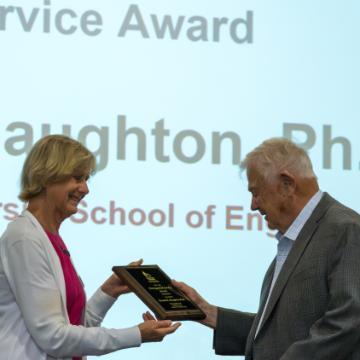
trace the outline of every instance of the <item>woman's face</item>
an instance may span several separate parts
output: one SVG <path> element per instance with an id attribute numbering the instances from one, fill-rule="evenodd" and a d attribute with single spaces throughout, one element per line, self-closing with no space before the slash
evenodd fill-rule
<path id="1" fill-rule="evenodd" d="M 81 200 L 85 195 L 89 193 L 87 182 L 89 176 L 72 176 L 67 180 L 57 183 L 48 185 L 46 188 L 46 198 L 51 208 L 53 208 L 55 213 L 63 219 L 64 219 L 76 213 L 78 209 L 78 205 Z"/>

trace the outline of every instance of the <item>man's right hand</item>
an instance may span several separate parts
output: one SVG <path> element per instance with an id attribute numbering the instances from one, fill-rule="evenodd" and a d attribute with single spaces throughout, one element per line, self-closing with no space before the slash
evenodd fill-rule
<path id="1" fill-rule="evenodd" d="M 158 321 L 153 319 L 153 317 L 150 318 L 148 314 L 148 318 L 144 317 L 145 322 L 138 325 L 141 335 L 142 343 L 147 342 L 157 342 L 162 341 L 165 336 L 174 332 L 178 329 L 181 323 L 173 323 L 169 320 L 162 320 Z"/>
<path id="2" fill-rule="evenodd" d="M 217 323 L 217 319 L 218 309 L 217 307 L 208 303 L 196 290 L 184 283 L 172 280 L 172 284 L 181 291 L 192 301 L 206 314 L 206 318 L 204 320 L 200 320 L 199 322 L 213 329 L 215 329 Z"/>

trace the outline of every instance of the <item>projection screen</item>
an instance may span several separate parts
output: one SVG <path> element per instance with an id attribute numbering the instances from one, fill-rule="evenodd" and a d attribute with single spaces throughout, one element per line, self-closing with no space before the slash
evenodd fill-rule
<path id="1" fill-rule="evenodd" d="M 250 198 L 245 174 L 241 174 L 238 165 L 247 153 L 266 138 L 284 136 L 302 145 L 311 157 L 322 190 L 358 211 L 359 147 L 359 53 L 357 44 L 359 3 L 353 0 L 336 1 L 228 0 L 218 1 L 130 1 L 8 0 L 0 3 L 1 85 L 0 129 L 2 189 L 0 201 L 0 225 L 2 233 L 8 222 L 21 212 L 23 205 L 18 198 L 21 167 L 30 147 L 45 134 L 68 134 L 85 144 L 97 157 L 97 172 L 89 181 L 90 193 L 82 202 L 78 213 L 63 223 L 61 234 L 70 250 L 89 297 L 111 272 L 112 265 L 123 265 L 142 257 L 145 264 L 158 264 L 173 278 L 187 282 L 213 304 L 252 312 L 256 312 L 263 275 L 276 252 L 274 234 L 259 215 L 250 211 Z M 216 359 L 212 346 L 212 331 L 196 323 L 184 322 L 179 330 L 161 343 L 149 344 L 107 355 L 103 359 Z M 103 326 L 120 328 L 139 324 L 146 307 L 134 294 L 120 297 L 107 316 Z"/>

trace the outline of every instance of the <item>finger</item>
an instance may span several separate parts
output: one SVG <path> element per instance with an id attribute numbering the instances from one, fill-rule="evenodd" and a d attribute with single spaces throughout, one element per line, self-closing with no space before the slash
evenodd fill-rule
<path id="1" fill-rule="evenodd" d="M 138 260 L 134 261 L 129 264 L 129 266 L 139 266 L 143 263 L 143 259 L 141 258 Z"/>
<path id="2" fill-rule="evenodd" d="M 153 314 L 149 314 L 151 313 L 147 311 L 147 312 L 142 315 L 142 316 L 145 321 L 149 321 L 153 320 L 155 321 L 156 319 L 151 315 Z"/>
<path id="3" fill-rule="evenodd" d="M 159 329 L 158 331 L 163 337 L 167 335 L 175 332 L 181 325 L 181 323 L 177 322 L 179 323 L 175 323 L 168 327 Z"/>
<path id="4" fill-rule="evenodd" d="M 166 328 L 171 326 L 172 325 L 172 321 L 170 320 L 160 320 L 156 322 L 156 327 L 159 328 Z"/>
<path id="5" fill-rule="evenodd" d="M 173 285 L 178 288 L 182 290 L 182 289 L 186 289 L 193 290 L 193 288 L 192 288 L 188 285 L 183 282 L 180 282 L 173 279 L 172 282 Z"/>
<path id="6" fill-rule="evenodd" d="M 171 332 L 175 332 L 182 324 L 179 322 L 172 324 L 171 327 Z"/>
<path id="7" fill-rule="evenodd" d="M 183 292 L 184 294 L 190 297 L 194 297 L 197 293 L 196 292 L 193 288 L 182 282 L 179 282 L 175 280 L 172 280 L 172 283 L 175 287 L 176 288 Z"/>
<path id="8" fill-rule="evenodd" d="M 147 318 L 150 320 L 156 320 L 156 319 L 148 310 L 146 313 Z"/>

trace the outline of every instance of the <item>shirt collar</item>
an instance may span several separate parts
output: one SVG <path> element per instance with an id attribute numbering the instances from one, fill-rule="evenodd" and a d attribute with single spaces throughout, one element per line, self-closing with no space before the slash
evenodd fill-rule
<path id="1" fill-rule="evenodd" d="M 307 203 L 298 215 L 284 234 L 279 231 L 275 236 L 279 240 L 284 237 L 293 241 L 295 241 L 305 224 L 320 201 L 323 193 L 320 189 Z"/>

